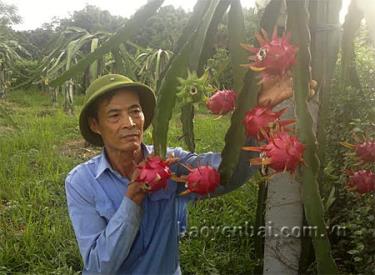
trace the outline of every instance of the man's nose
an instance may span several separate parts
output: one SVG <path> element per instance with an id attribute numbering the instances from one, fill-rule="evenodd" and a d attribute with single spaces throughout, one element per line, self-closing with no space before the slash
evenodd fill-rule
<path id="1" fill-rule="evenodd" d="M 134 121 L 130 115 L 126 114 L 124 114 L 122 121 L 122 126 L 128 128 L 134 127 L 136 125 Z"/>

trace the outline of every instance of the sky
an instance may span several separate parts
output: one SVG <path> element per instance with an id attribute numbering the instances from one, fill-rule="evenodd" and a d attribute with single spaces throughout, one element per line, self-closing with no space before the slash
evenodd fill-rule
<path id="1" fill-rule="evenodd" d="M 116 15 L 124 17 L 130 17 L 138 9 L 145 4 L 146 4 L 147 0 L 2 0 L 4 3 L 13 4 L 18 7 L 18 13 L 22 18 L 23 22 L 21 24 L 14 26 L 14 29 L 19 30 L 29 30 L 41 27 L 43 23 L 51 22 L 53 17 L 64 18 L 69 17 L 74 11 L 83 9 L 88 4 L 97 6 L 104 10 L 108 10 L 112 15 Z M 169 5 L 171 4 L 176 7 L 180 7 L 191 12 L 197 0 L 165 0 L 163 5 Z M 255 6 L 255 2 L 261 3 L 270 1 L 268 0 L 241 0 L 242 6 L 247 7 Z M 343 21 L 346 11 L 346 7 L 350 0 L 344 0 L 344 6 L 341 13 L 341 20 Z"/>
<path id="2" fill-rule="evenodd" d="M 108 10 L 112 15 L 116 15 L 124 17 L 128 17 L 135 13 L 137 9 L 146 4 L 147 0 L 2 0 L 4 3 L 13 4 L 18 7 L 18 13 L 23 19 L 23 23 L 15 26 L 14 29 L 19 30 L 28 30 L 40 27 L 43 23 L 50 22 L 53 17 L 58 17 L 63 18 L 67 17 L 75 11 L 83 9 L 86 4 L 94 5 L 104 10 Z M 163 5 L 169 5 L 171 4 L 176 7 L 181 7 L 188 11 L 192 10 L 197 0 L 165 0 Z M 255 0 L 241 0 L 243 6 L 247 7 L 254 6 Z"/>

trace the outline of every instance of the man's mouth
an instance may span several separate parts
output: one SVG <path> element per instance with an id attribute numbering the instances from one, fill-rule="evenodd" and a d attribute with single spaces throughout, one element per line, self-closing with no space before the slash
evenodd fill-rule
<path id="1" fill-rule="evenodd" d="M 132 134 L 128 135 L 122 136 L 122 138 L 128 138 L 133 137 L 137 137 L 139 136 L 135 134 Z"/>
<path id="2" fill-rule="evenodd" d="M 120 134 L 120 138 L 124 138 L 135 137 L 139 137 L 140 135 L 139 131 L 134 132 L 124 133 Z"/>

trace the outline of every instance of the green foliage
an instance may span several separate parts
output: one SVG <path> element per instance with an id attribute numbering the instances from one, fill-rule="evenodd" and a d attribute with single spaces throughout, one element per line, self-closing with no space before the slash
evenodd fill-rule
<path id="1" fill-rule="evenodd" d="M 42 94 L 37 94 L 20 90 L 17 94 L 12 93 L 9 95 L 11 102 L 0 102 L 17 125 L 18 130 L 10 125 L 4 126 L 3 122 L 0 118 L 0 146 L 1 150 L 0 159 L 0 241 L 1 245 L 0 254 L 0 273 L 30 273 L 39 274 L 43 273 L 74 274 L 73 270 L 80 268 L 80 261 L 72 230 L 68 227 L 69 221 L 65 204 L 63 182 L 67 171 L 73 166 L 73 161 L 62 154 L 61 149 L 63 142 L 78 136 L 78 130 L 76 126 L 76 120 L 67 117 L 59 110 L 40 108 L 42 104 L 49 104 L 49 97 Z M 3 131 L 5 126 L 9 131 Z"/>
<path id="2" fill-rule="evenodd" d="M 86 30 L 90 33 L 101 32 L 114 32 L 118 30 L 127 20 L 119 16 L 114 16 L 110 14 L 107 10 L 103 10 L 93 5 L 87 4 L 83 9 L 78 11 L 74 11 L 70 18 L 61 19 L 57 28 L 57 30 L 63 30 L 69 27 L 77 27 L 82 28 Z"/>
<path id="3" fill-rule="evenodd" d="M 148 19 L 140 30 L 135 36 L 134 41 L 137 44 L 145 48 L 149 47 L 152 48 L 159 49 L 174 50 L 177 41 L 180 36 L 183 29 L 190 18 L 190 14 L 185 12 L 182 8 L 175 9 L 172 5 L 168 5 L 160 8 L 157 13 Z"/>
<path id="4" fill-rule="evenodd" d="M 59 33 L 53 29 L 46 26 L 44 27 L 38 28 L 34 30 L 22 31 L 17 32 L 17 34 L 20 44 L 29 51 L 34 60 L 38 60 L 42 59 L 45 54 L 48 54 L 50 44 L 53 40 L 58 38 Z"/>
<path id="5" fill-rule="evenodd" d="M 126 42 L 138 31 L 146 19 L 152 15 L 162 4 L 163 0 L 155 0 L 147 3 L 146 5 L 136 12 L 134 16 L 119 30 L 94 51 L 78 61 L 75 65 L 61 75 L 56 78 L 50 83 L 52 86 L 56 86 L 60 85 L 77 74 L 81 73 L 86 70 L 87 66 L 94 62 L 98 59 L 103 58 L 108 52 Z"/>
<path id="6" fill-rule="evenodd" d="M 207 60 L 207 68 L 209 71 L 210 77 L 210 81 L 213 85 L 215 87 L 219 89 L 230 89 L 233 85 L 233 77 L 231 64 L 229 52 L 227 49 L 221 48 L 217 48 L 217 49 L 213 56 Z"/>
<path id="7" fill-rule="evenodd" d="M 159 82 L 161 73 L 165 70 L 168 63 L 173 54 L 171 51 L 161 49 L 157 49 L 147 48 L 135 57 L 135 62 L 139 65 L 139 69 L 137 69 L 137 73 L 139 81 L 151 87 L 155 90 L 157 89 L 157 83 Z"/>
<path id="8" fill-rule="evenodd" d="M 366 166 L 358 165 L 358 161 L 353 157 L 350 150 L 338 143 L 345 141 L 354 144 L 365 139 L 375 139 L 375 130 L 374 126 L 375 116 L 375 92 L 374 88 L 375 78 L 371 71 L 375 69 L 375 49 L 367 43 L 368 39 L 366 32 L 361 31 L 361 35 L 355 40 L 356 66 L 362 89 L 350 87 L 343 89 L 339 71 L 336 72 L 336 80 L 332 88 L 330 98 L 329 124 L 327 128 L 327 139 L 328 143 L 327 160 L 325 164 L 325 180 L 322 186 L 326 198 L 332 189 L 334 193 L 333 203 L 328 212 L 331 226 L 340 226 L 346 229 L 344 235 L 332 234 L 333 253 L 341 272 L 355 274 L 371 274 L 375 268 L 374 247 L 375 225 L 374 212 L 375 214 L 374 195 L 369 194 L 361 196 L 346 189 L 347 179 L 345 169 L 358 170 Z M 375 165 L 366 167 L 375 172 Z"/>

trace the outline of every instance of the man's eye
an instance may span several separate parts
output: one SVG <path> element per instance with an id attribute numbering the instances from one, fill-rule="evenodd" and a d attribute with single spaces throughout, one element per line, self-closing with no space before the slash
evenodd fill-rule
<path id="1" fill-rule="evenodd" d="M 113 114 L 108 117 L 112 118 L 115 118 L 119 116 L 118 114 Z"/>
<path id="2" fill-rule="evenodd" d="M 141 113 L 141 110 L 140 109 L 136 109 L 131 112 L 131 113 L 135 115 L 137 115 Z"/>

